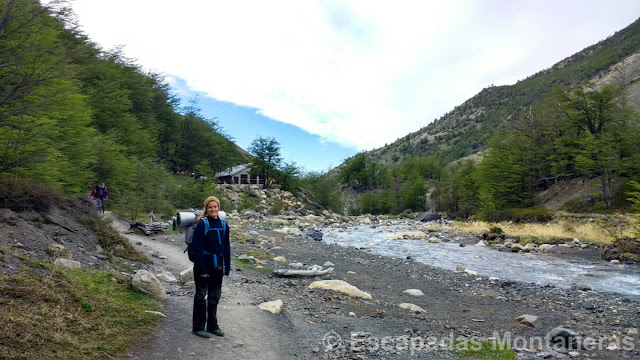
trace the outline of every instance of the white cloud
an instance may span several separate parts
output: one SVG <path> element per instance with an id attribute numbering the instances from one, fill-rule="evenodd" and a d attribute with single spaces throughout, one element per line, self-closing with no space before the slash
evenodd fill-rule
<path id="1" fill-rule="evenodd" d="M 124 43 L 127 56 L 135 58 L 146 68 L 183 79 L 190 88 L 220 100 L 259 109 L 266 116 L 298 127 L 344 145 L 367 149 L 383 145 L 422 127 L 489 85 L 511 83 L 544 68 L 627 25 L 639 14 L 640 6 L 636 1 L 556 1 L 516 2 L 504 0 L 478 1 L 235 1 L 188 0 L 182 2 L 150 0 L 75 0 L 74 8 L 87 34 L 106 49 Z"/>

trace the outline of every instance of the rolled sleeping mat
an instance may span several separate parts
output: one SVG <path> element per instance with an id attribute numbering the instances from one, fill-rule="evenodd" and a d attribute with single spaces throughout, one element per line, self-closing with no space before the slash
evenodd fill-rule
<path id="1" fill-rule="evenodd" d="M 198 215 L 194 212 L 178 212 L 176 217 L 176 221 L 177 227 L 181 227 L 185 228 L 193 224 L 195 221 Z"/>
<path id="2" fill-rule="evenodd" d="M 173 222 L 173 230 L 175 231 L 181 228 L 186 228 L 192 225 L 195 221 L 199 215 L 199 212 L 178 212 L 176 218 Z M 225 211 L 220 211 L 219 216 L 221 219 L 226 220 L 227 214 Z"/>

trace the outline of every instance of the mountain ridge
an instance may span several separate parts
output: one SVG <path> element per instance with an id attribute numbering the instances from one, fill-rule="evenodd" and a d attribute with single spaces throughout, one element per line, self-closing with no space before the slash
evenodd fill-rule
<path id="1" fill-rule="evenodd" d="M 449 112 L 419 130 L 412 132 L 388 145 L 365 152 L 375 161 L 388 165 L 395 165 L 401 163 L 403 158 L 410 156 L 435 155 L 443 157 L 446 161 L 453 161 L 479 152 L 485 149 L 491 136 L 522 110 L 538 103 L 557 85 L 565 89 L 586 81 L 601 82 L 620 65 L 625 65 L 626 59 L 633 58 L 629 82 L 637 85 L 640 47 L 640 18 L 631 24 L 603 40 L 559 61 L 555 64 L 511 85 L 488 86 Z M 640 87 L 631 92 L 634 107 L 640 110 Z M 623 66 L 621 71 L 625 71 L 628 66 Z"/>

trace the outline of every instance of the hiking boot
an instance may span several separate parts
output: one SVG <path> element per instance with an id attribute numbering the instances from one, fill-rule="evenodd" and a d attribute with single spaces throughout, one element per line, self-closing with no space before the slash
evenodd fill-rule
<path id="1" fill-rule="evenodd" d="M 209 333 L 208 333 L 202 330 L 198 331 L 192 331 L 192 335 L 193 334 L 200 337 L 205 338 L 211 338 L 211 334 L 210 336 Z"/>
<path id="2" fill-rule="evenodd" d="M 213 334 L 217 336 L 222 337 L 224 336 L 224 332 L 221 329 L 217 328 L 218 329 L 211 330 L 207 330 L 207 333 Z"/>

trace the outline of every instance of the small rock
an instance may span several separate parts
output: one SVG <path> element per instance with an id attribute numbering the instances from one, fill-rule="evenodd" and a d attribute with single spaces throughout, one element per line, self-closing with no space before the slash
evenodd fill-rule
<path id="1" fill-rule="evenodd" d="M 431 243 L 441 243 L 442 241 L 441 239 L 434 237 L 432 237 L 428 239 L 428 242 Z"/>
<path id="2" fill-rule="evenodd" d="M 573 357 L 579 357 L 580 355 L 580 353 L 576 351 L 571 351 L 573 352 L 569 352 L 568 354 Z"/>
<path id="3" fill-rule="evenodd" d="M 350 317 L 354 317 L 357 315 L 353 312 L 349 312 L 348 314 Z"/>
<path id="4" fill-rule="evenodd" d="M 57 258 L 54 262 L 55 265 L 65 268 L 73 269 L 77 269 L 82 268 L 80 262 L 63 258 Z"/>
<path id="5" fill-rule="evenodd" d="M 143 312 L 148 313 L 149 313 L 161 316 L 161 317 L 166 318 L 167 316 L 163 313 L 156 311 L 152 311 L 146 310 Z"/>
<path id="6" fill-rule="evenodd" d="M 424 296 L 424 294 L 421 290 L 417 289 L 406 289 L 408 290 L 404 290 L 403 293 L 408 295 L 415 296 Z"/>
<path id="7" fill-rule="evenodd" d="M 540 251 L 543 252 L 548 251 L 554 248 L 555 246 L 556 245 L 547 244 L 543 244 L 538 247 L 539 252 Z"/>
<path id="8" fill-rule="evenodd" d="M 285 258 L 281 256 L 278 256 L 272 259 L 275 260 L 273 261 L 285 263 L 287 262 L 286 258 Z"/>
<path id="9" fill-rule="evenodd" d="M 167 296 L 165 291 L 162 285 L 156 276 L 146 270 L 138 270 L 134 275 L 131 284 L 133 289 L 150 295 L 154 298 L 158 300 L 162 301 L 166 300 Z"/>
<path id="10" fill-rule="evenodd" d="M 426 310 L 414 304 L 408 303 L 402 303 L 398 306 L 401 308 L 409 310 L 415 312 L 422 312 L 426 313 Z"/>
<path id="11" fill-rule="evenodd" d="M 109 256 L 101 254 L 96 254 L 98 255 L 95 255 L 97 259 L 104 260 L 109 260 Z"/>
<path id="12" fill-rule="evenodd" d="M 534 315 L 526 315 L 526 314 L 515 318 L 515 321 L 517 321 L 521 324 L 531 327 L 535 328 L 539 328 L 542 327 L 542 324 L 538 317 Z"/>
<path id="13" fill-rule="evenodd" d="M 157 278 L 162 281 L 169 282 L 178 282 L 177 278 L 170 272 L 166 271 L 156 275 Z"/>
<path id="14" fill-rule="evenodd" d="M 627 335 L 632 336 L 638 335 L 638 329 L 636 328 L 629 328 L 627 331 Z"/>
<path id="15" fill-rule="evenodd" d="M 588 285 L 583 283 L 579 283 L 575 285 L 576 289 L 576 290 L 583 291 L 590 291 L 593 289 Z"/>
<path id="16" fill-rule="evenodd" d="M 474 246 L 479 247 L 486 247 L 487 245 L 487 243 L 483 240 L 481 240 Z"/>
<path id="17" fill-rule="evenodd" d="M 331 267 L 336 265 L 334 264 L 329 261 L 326 262 L 322 265 L 325 267 Z"/>
<path id="18" fill-rule="evenodd" d="M 511 247 L 511 251 L 514 252 L 518 252 L 524 250 L 524 247 L 522 245 L 518 244 L 513 244 Z"/>
<path id="19" fill-rule="evenodd" d="M 465 268 L 464 273 L 474 276 L 478 275 L 478 273 L 474 271 L 469 269 L 466 269 Z"/>
<path id="20" fill-rule="evenodd" d="M 607 346 L 607 350 L 614 351 L 619 349 L 617 345 L 613 343 L 611 343 Z"/>

